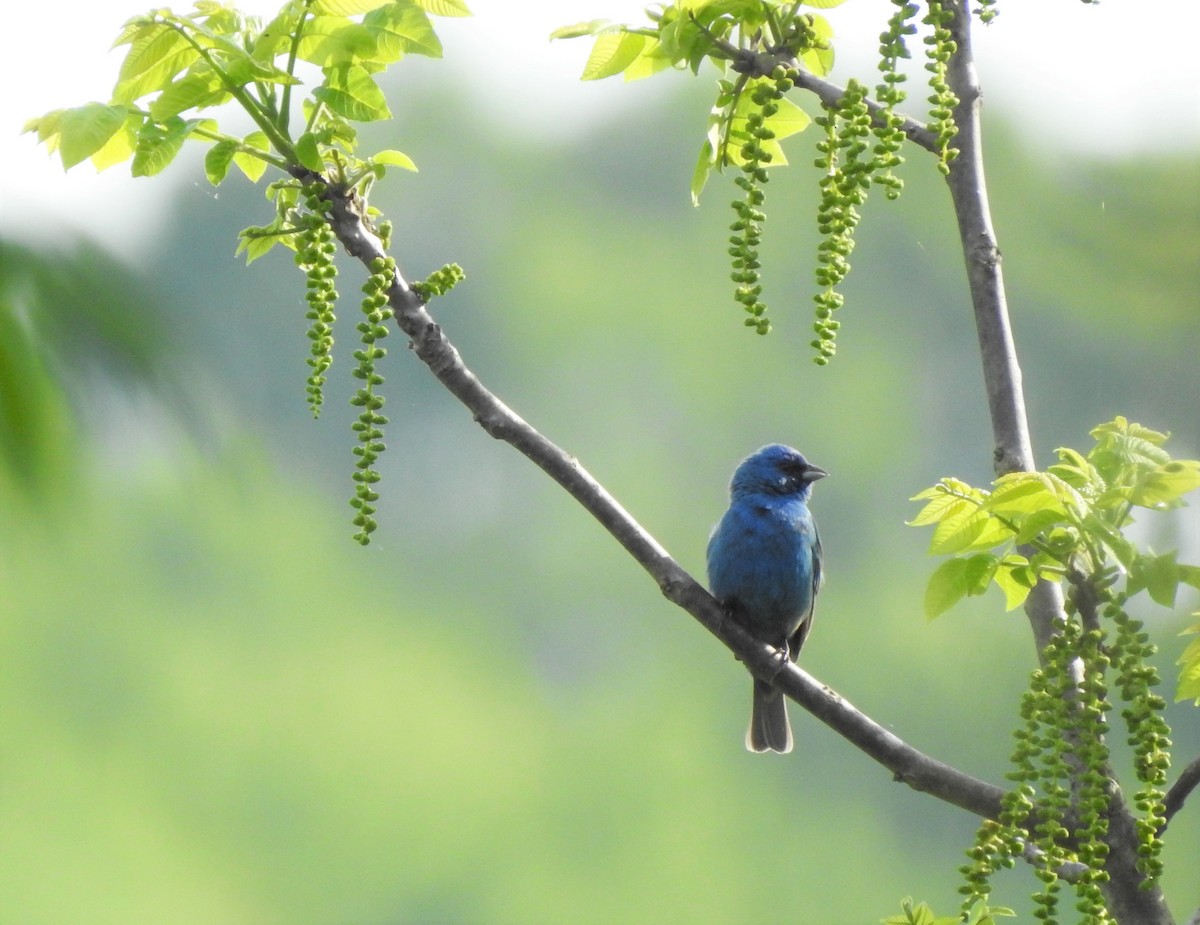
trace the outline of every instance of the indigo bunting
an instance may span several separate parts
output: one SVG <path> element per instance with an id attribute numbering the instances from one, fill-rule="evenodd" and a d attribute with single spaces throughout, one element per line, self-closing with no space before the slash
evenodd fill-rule
<path id="1" fill-rule="evenodd" d="M 730 485 L 731 504 L 710 537 L 707 549 L 707 565 L 711 592 L 735 622 L 794 661 L 811 628 L 814 600 L 821 582 L 821 547 L 815 523 L 807 505 L 813 483 L 829 473 L 811 464 L 797 450 L 778 444 L 765 446 L 741 462 L 734 473 Z M 772 684 L 754 678 L 752 715 L 745 746 L 753 752 L 791 752 L 793 743 L 784 697 Z"/>

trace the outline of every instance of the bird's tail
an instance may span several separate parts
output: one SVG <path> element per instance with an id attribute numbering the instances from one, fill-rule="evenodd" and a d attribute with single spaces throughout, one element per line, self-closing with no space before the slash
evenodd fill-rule
<path id="1" fill-rule="evenodd" d="M 755 678 L 754 682 L 752 716 L 746 738 L 746 748 L 756 753 L 772 751 L 785 754 L 791 752 L 793 747 L 793 740 L 786 710 L 786 700 L 774 686 Z"/>

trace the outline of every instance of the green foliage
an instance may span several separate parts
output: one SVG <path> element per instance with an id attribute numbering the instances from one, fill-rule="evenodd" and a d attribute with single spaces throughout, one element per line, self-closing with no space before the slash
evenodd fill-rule
<path id="1" fill-rule="evenodd" d="M 335 237 L 326 217 L 323 195 L 329 186 L 350 199 L 367 223 L 379 214 L 368 205 L 371 188 L 390 166 L 416 171 L 412 158 L 392 148 L 367 156 L 358 154 L 356 124 L 388 119 L 392 115 L 374 75 L 410 54 L 439 58 L 443 50 L 429 17 L 470 15 L 463 0 L 288 0 L 266 25 L 217 0 L 199 0 L 188 15 L 160 8 L 128 21 L 114 44 L 129 47 L 110 101 L 47 113 L 25 125 L 69 168 L 90 157 L 99 170 L 131 158 L 133 176 L 153 176 L 167 167 L 189 139 L 209 143 L 204 172 L 212 185 L 220 185 L 233 165 L 256 183 L 272 165 L 288 175 L 267 187 L 276 212 L 270 224 L 243 229 L 237 249 L 252 263 L 279 243 L 296 251 L 296 263 L 306 274 L 310 348 L 307 400 L 314 416 L 319 415 L 333 343 Z M 369 281 L 367 321 L 358 326 L 364 341 L 354 375 L 365 381 L 352 402 L 363 409 L 357 426 L 360 444 L 356 449 L 356 539 L 365 544 L 374 528 L 374 492 L 383 400 L 374 390 L 382 381 L 372 365 L 384 352 L 373 341 L 383 336 L 380 276 Z M 224 133 L 213 118 L 185 117 L 233 101 L 251 117 L 257 128 L 243 138 Z M 292 96 L 301 62 L 318 68 L 322 79 L 297 106 Z"/>
<path id="2" fill-rule="evenodd" d="M 1200 706 L 1200 636 L 1189 643 L 1177 662 L 1181 666 L 1176 694 L 1176 700 L 1193 699 L 1196 705 Z M 1183 631 L 1180 635 L 1191 635 L 1200 634 L 1200 623 L 1196 623 Z M 1196 612 L 1193 616 L 1200 616 L 1200 612 Z"/>
<path id="3" fill-rule="evenodd" d="M 671 68 L 696 72 L 707 59 L 722 75 L 690 189 L 696 203 L 712 172 L 734 165 L 743 171 L 734 181 L 746 195 L 732 203 L 737 216 L 729 249 L 736 300 L 748 314 L 743 323 L 761 335 L 771 330 L 763 300 L 758 247 L 765 217 L 763 189 L 768 167 L 787 164 L 778 140 L 805 129 L 812 119 L 782 96 L 797 83 L 800 72 L 822 79 L 833 65 L 832 28 L 824 17 L 800 9 L 837 7 L 841 0 L 684 0 L 647 11 L 651 25 L 634 27 L 597 19 L 559 28 L 550 38 L 594 37 L 594 44 L 581 77 L 588 80 L 623 74 L 628 81 Z M 903 184 L 894 172 L 902 160 L 904 118 L 896 110 L 905 97 L 897 62 L 910 55 L 906 45 L 921 7 L 909 0 L 892 0 L 895 8 L 880 39 L 880 82 L 873 102 L 861 82 L 851 79 L 836 106 L 823 101 L 824 114 L 815 121 L 827 131 L 818 145 L 821 195 L 818 223 L 822 237 L 817 253 L 814 362 L 825 366 L 834 354 L 839 322 L 832 317 L 845 300 L 838 289 L 849 270 L 854 228 L 872 182 L 884 186 L 888 200 L 898 198 Z M 953 14 L 937 0 L 931 0 L 923 20 L 933 28 L 926 41 L 932 105 L 930 129 L 936 134 L 939 169 L 944 173 L 957 152 L 950 146 L 956 131 L 952 110 L 958 103 L 947 82 L 948 63 L 956 47 L 946 26 Z"/>
<path id="4" fill-rule="evenodd" d="M 902 914 L 889 916 L 881 920 L 882 925 L 997 925 L 996 921 L 997 917 L 1011 917 L 1016 914 L 1010 909 L 1003 907 L 990 907 L 982 902 L 977 902 L 965 915 L 937 916 L 925 901 L 915 906 L 909 897 L 901 901 Z"/>
<path id="5" fill-rule="evenodd" d="M 1121 699 L 1138 782 L 1139 871 L 1150 881 L 1161 875 L 1163 803 L 1171 733 L 1162 714 L 1166 701 L 1154 691 L 1159 676 L 1150 661 L 1155 652 L 1140 624 L 1126 613 L 1127 599 L 1144 589 L 1156 603 L 1172 607 L 1180 583 L 1200 587 L 1200 568 L 1177 564 L 1174 555 L 1139 551 L 1125 534 L 1135 508 L 1165 510 L 1183 505 L 1183 496 L 1200 486 L 1200 461 L 1173 459 L 1163 447 L 1169 436 L 1118 417 L 1091 430 L 1096 444 L 1086 456 L 1068 448 L 1058 450 L 1059 463 L 1044 472 L 1017 472 L 999 478 L 990 492 L 948 478 L 913 498 L 927 502 L 912 524 L 935 526 L 930 552 L 954 556 L 935 571 L 926 593 L 926 613 L 933 618 L 967 595 L 980 594 L 993 582 L 1004 591 L 1010 610 L 1022 603 L 1037 579 L 1067 582 L 1067 618 L 1048 645 L 1023 700 L 1011 778 L 1018 786 L 1006 796 L 1000 820 L 983 823 L 965 869 L 965 908 L 989 895 L 991 874 L 1035 846 L 1037 873 L 1044 887 L 1034 896 L 1044 922 L 1055 923 L 1064 869 L 1070 865 L 1078 909 L 1088 925 L 1110 923 L 1101 889 L 1107 825 L 1109 757 L 1106 739 L 1110 672 Z"/>
<path id="6" fill-rule="evenodd" d="M 1005 593 L 1008 610 L 1021 605 L 1038 578 L 1075 580 L 1079 575 L 1116 580 L 1116 568 L 1123 570 L 1128 595 L 1144 590 L 1158 603 L 1172 607 L 1180 583 L 1200 588 L 1200 568 L 1176 563 L 1173 553 L 1140 552 L 1122 532 L 1132 521 L 1134 508 L 1158 511 L 1183 506 L 1183 496 L 1200 486 L 1200 460 L 1174 460 L 1162 446 L 1169 437 L 1119 417 L 1091 431 L 1097 443 L 1086 457 L 1069 447 L 1057 450 L 1059 462 L 1044 472 L 1015 472 L 997 479 L 991 491 L 974 488 L 949 477 L 912 498 L 928 502 L 910 525 L 935 525 L 929 553 L 955 556 L 933 574 L 926 594 L 926 614 L 933 619 L 965 596 L 982 594 L 993 582 Z M 1028 546 L 1031 556 L 1019 551 Z"/>

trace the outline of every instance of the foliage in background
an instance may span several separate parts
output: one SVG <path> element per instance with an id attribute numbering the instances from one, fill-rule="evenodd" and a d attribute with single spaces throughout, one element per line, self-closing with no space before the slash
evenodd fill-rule
<path id="1" fill-rule="evenodd" d="M 302 236 L 306 251 L 301 262 L 314 280 L 313 270 L 329 269 L 328 234 L 321 234 L 319 215 L 326 209 L 320 200 L 306 202 L 307 213 L 298 208 L 306 181 L 319 174 L 343 192 L 353 192 L 369 217 L 373 213 L 364 202 L 374 178 L 380 177 L 383 161 L 357 160 L 353 154 L 353 138 L 341 129 L 347 120 L 381 118 L 381 110 L 371 107 L 371 83 L 363 83 L 353 64 L 340 63 L 332 70 L 325 68 L 325 81 L 313 96 L 317 101 L 305 110 L 308 128 L 315 124 L 315 115 L 326 107 L 337 116 L 330 132 L 319 136 L 309 130 L 294 141 L 287 133 L 288 104 L 275 109 L 276 87 L 282 87 L 278 98 L 287 101 L 292 83 L 280 77 L 280 73 L 289 76 L 303 43 L 310 7 L 322 11 L 324 5 L 307 3 L 286 6 L 296 15 L 288 24 L 296 30 L 289 45 L 287 68 L 280 71 L 273 64 L 260 70 L 239 70 L 245 57 L 253 58 L 253 48 L 266 47 L 270 57 L 272 34 L 240 30 L 240 53 L 225 59 L 221 56 L 229 51 L 218 42 L 210 46 L 204 43 L 212 37 L 201 28 L 220 21 L 219 15 L 224 8 L 214 4 L 200 4 L 201 14 L 190 24 L 204 40 L 192 41 L 193 50 L 208 49 L 208 54 L 201 53 L 203 63 L 212 67 L 213 60 L 220 59 L 218 87 L 249 110 L 254 105 L 265 106 L 263 111 L 274 132 L 256 118 L 272 149 L 261 159 L 287 171 L 291 179 L 274 184 L 271 191 L 278 208 L 274 225 L 252 230 L 242 239 L 253 258 L 256 249 L 280 240 L 292 246 Z M 778 113 L 778 101 L 799 72 L 777 63 L 770 72 L 772 87 L 757 83 L 749 98 L 755 106 L 745 114 L 745 143 L 738 151 L 745 161 L 741 187 L 747 196 L 738 206 L 739 227 L 735 226 L 734 256 L 739 262 L 739 299 L 751 313 L 750 324 L 765 333 L 765 309 L 758 297 L 757 246 L 761 233 L 762 183 L 766 178 L 765 165 L 770 162 L 767 145 L 775 140 L 774 130 L 767 127 L 767 120 Z M 1144 806 L 1143 834 L 1150 848 L 1145 865 L 1146 874 L 1157 875 L 1155 838 L 1161 816 L 1161 790 L 1163 767 L 1160 759 L 1166 745 L 1164 727 L 1154 725 L 1154 714 L 1160 707 L 1155 705 L 1148 690 L 1151 680 L 1145 673 L 1144 658 L 1148 653 L 1134 626 L 1126 621 L 1132 635 L 1122 640 L 1124 664 L 1120 668 L 1138 712 L 1130 721 L 1144 733 L 1139 741 L 1139 770 L 1149 788 L 1141 795 Z M 379 441 L 382 416 L 378 413 L 382 402 L 373 391 L 383 381 L 374 371 L 373 360 L 382 356 L 382 348 L 375 346 L 383 316 L 377 302 L 385 288 L 386 274 L 371 267 L 382 278 L 369 282 L 364 305 L 365 320 L 359 326 L 365 348 L 357 353 L 359 378 L 367 385 L 356 397 L 365 409 L 359 424 L 360 485 L 356 497 L 358 537 L 364 543 L 373 527 L 373 504 L 378 498 L 370 487 L 377 475 L 372 466 L 383 444 Z M 247 139 L 238 140 L 205 135 L 213 129 L 199 122 L 191 127 L 170 120 L 180 118 L 177 112 L 157 121 L 152 107 L 149 121 L 144 120 L 135 133 L 134 172 L 152 173 L 160 169 L 164 158 L 169 160 L 189 133 L 216 142 L 213 151 L 223 152 L 208 161 L 209 175 L 216 182 L 236 157 L 254 158 L 258 146 Z M 837 106 L 838 118 L 822 117 L 827 136 L 823 152 L 827 177 L 839 176 L 833 155 L 845 148 L 845 164 L 862 164 L 856 158 L 867 150 L 862 138 L 870 131 L 863 87 L 851 83 Z M 858 219 L 854 208 L 861 204 L 860 193 L 868 184 L 860 180 L 857 167 L 848 175 L 843 171 L 838 180 L 827 185 L 835 195 L 823 203 L 823 233 L 847 235 Z M 309 388 L 314 410 L 320 407 L 320 389 L 328 358 L 328 329 L 332 322 L 332 288 L 317 286 L 310 315 L 314 351 Z M 104 131 L 113 121 L 111 110 L 98 110 L 93 103 L 78 110 L 64 111 L 56 125 L 50 115 L 32 125 L 47 142 L 54 144 L 61 134 L 64 150 L 68 139 L 86 138 L 85 149 L 96 141 L 85 129 L 100 122 Z M 1058 677 L 1048 670 L 1048 686 L 1038 692 L 1046 703 L 1061 706 L 1066 662 L 1084 653 L 1087 664 L 1098 664 L 1102 656 L 1097 637 L 1076 637 L 1065 631 L 1060 641 L 1068 655 L 1056 659 L 1053 653 L 1047 653 L 1047 668 L 1059 667 Z M 1048 793 L 1042 805 L 1046 827 L 1040 844 L 1047 862 L 1043 869 L 1052 873 L 1064 858 L 1056 837 L 1067 806 L 1058 793 Z M 831 289 L 840 282 L 852 240 L 847 237 L 835 246 L 830 244 L 828 264 L 838 270 L 820 278 Z M 1080 602 L 1083 587 L 1094 595 L 1085 605 L 1112 604 L 1112 600 L 1100 600 L 1105 587 L 1091 576 L 1084 582 L 1070 582 L 1079 592 L 1072 601 L 1086 625 L 1086 608 Z M 139 26 L 169 26 L 168 32 L 149 32 L 151 46 L 172 31 L 187 35 L 181 19 L 162 12 L 141 22 Z M 836 326 L 830 314 L 840 304 L 826 301 L 827 315 L 818 315 L 818 331 L 831 339 Z M 1053 917 L 1057 880 L 1051 876 L 1041 899 L 1047 918 Z M 1064 763 L 1061 751 L 1052 750 L 1048 758 L 1035 751 L 1030 754 L 1057 773 Z M 1093 871 L 1102 858 L 1095 855 L 1098 842 L 1094 836 L 1090 842 L 1084 839 L 1084 851 L 1093 850 L 1093 856 L 1080 855 Z M 1105 692 L 1101 686 L 1083 690 L 1095 698 L 1087 704 L 1098 717 Z M 386 6 L 382 3 L 350 4 L 347 12 L 370 15 Z M 1081 833 L 1094 835 L 1099 813 L 1084 817 Z M 930 4 L 931 22 L 935 28 L 933 45 L 937 47 L 940 4 Z M 1020 563 L 1007 562 L 1008 576 L 1020 585 Z M 937 138 L 948 139 L 954 132 L 935 120 Z M 1033 574 L 1042 574 L 1045 568 L 1029 558 L 1024 566 Z M 1087 893 L 1087 887 L 1095 883 L 1082 877 L 1085 900 L 1096 903 L 1096 892 Z M 100 142 L 94 153 L 99 154 L 117 136 L 120 125 L 106 141 Z M 1012 837 L 987 859 L 999 856 L 1016 842 Z M 940 151 L 943 169 L 951 156 L 945 140 Z M 823 341 L 818 340 L 819 360 L 827 359 L 832 351 L 822 352 Z M 390 4 L 387 8 L 416 9 L 414 4 Z M 1085 807 L 1098 790 L 1084 791 Z M 938 60 L 935 55 L 930 69 L 935 75 L 935 96 Z M 208 106 L 208 98 L 203 98 L 188 105 Z M 1036 708 L 1033 713 L 1053 727 L 1055 719 L 1045 720 Z M 167 43 L 166 55 L 175 55 L 176 48 Z M 753 75 L 753 67 L 747 65 L 741 76 Z M 245 87 L 254 85 L 254 96 L 246 96 Z M 1015 829 L 1018 821 L 1015 812 L 1009 821 Z M 435 284 L 428 284 L 424 292 L 434 292 Z M 766 10 L 771 5 L 763 3 L 753 8 Z M 1013 528 L 1014 536 L 1021 533 L 1021 524 Z M 76 143 L 70 157 L 80 154 Z M 790 12 L 795 15 L 799 4 L 794 4 Z M 989 845 L 981 843 L 980 847 L 991 852 Z M 1054 777 L 1042 774 L 1043 779 L 1053 781 Z M 369 82 L 371 72 L 363 67 Z M 336 29 L 341 40 L 343 27 Z M 158 114 L 164 117 L 169 105 Z M 285 53 L 275 50 L 275 58 Z M 327 284 L 328 274 L 320 274 Z M 1119 624 L 1120 617 L 1109 614 Z M 701 9 L 709 4 L 694 4 Z M 162 88 L 164 96 L 171 87 Z M 167 79 L 179 73 L 173 70 Z M 244 76 L 245 83 L 235 83 Z M 986 889 L 976 895 L 986 896 Z M 949 54 L 944 46 L 941 54 Z M 315 223 L 307 218 L 317 217 Z"/>

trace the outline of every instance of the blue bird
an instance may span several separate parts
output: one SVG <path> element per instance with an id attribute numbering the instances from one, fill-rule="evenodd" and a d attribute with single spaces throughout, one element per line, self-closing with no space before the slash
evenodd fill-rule
<path id="1" fill-rule="evenodd" d="M 731 504 L 710 537 L 707 549 L 707 567 L 711 592 L 735 622 L 794 661 L 811 628 L 814 600 L 822 580 L 821 547 L 816 526 L 807 504 L 814 482 L 828 474 L 791 447 L 775 444 L 763 447 L 740 463 L 730 483 Z M 783 696 L 773 685 L 755 678 L 752 716 L 745 743 L 749 751 L 790 753 L 793 743 Z"/>

